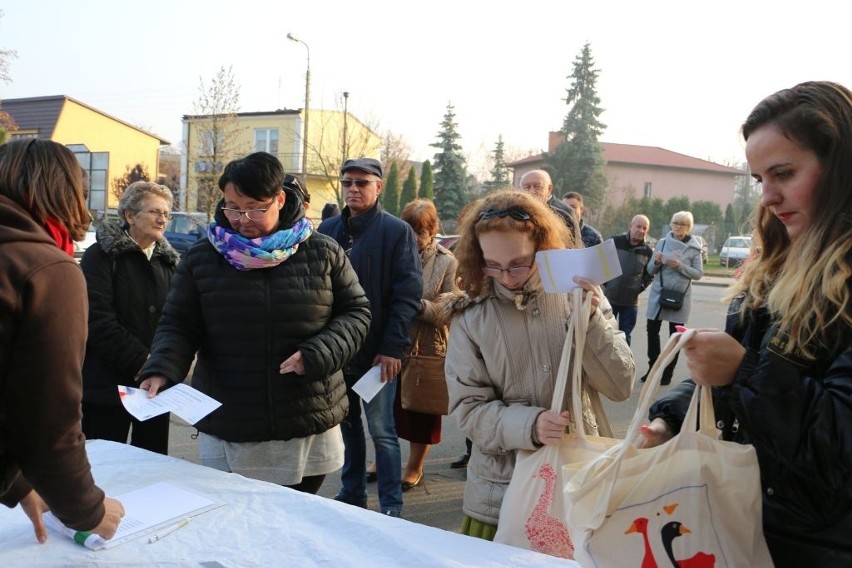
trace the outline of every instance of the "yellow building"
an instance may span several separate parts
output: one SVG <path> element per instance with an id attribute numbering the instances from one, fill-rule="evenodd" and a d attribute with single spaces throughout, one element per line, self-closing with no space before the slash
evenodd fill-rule
<path id="1" fill-rule="evenodd" d="M 304 118 L 303 111 L 285 109 L 266 112 L 247 112 L 228 115 L 184 115 L 183 120 L 183 141 L 186 151 L 181 169 L 181 208 L 188 210 L 206 210 L 207 201 L 205 191 L 216 201 L 220 196 L 216 181 L 226 163 L 255 151 L 264 151 L 276 155 L 282 163 L 286 172 L 306 180 L 311 199 L 308 217 L 319 221 L 322 208 L 328 202 L 339 202 L 339 169 L 346 157 L 380 157 L 381 137 L 350 113 L 311 109 L 308 115 L 307 177 L 303 171 L 303 142 Z"/>
<path id="2" fill-rule="evenodd" d="M 98 211 L 116 208 L 118 200 L 111 190 L 112 180 L 123 177 L 127 169 L 141 163 L 155 180 L 159 167 L 159 148 L 169 142 L 68 96 L 53 96 L 11 99 L 4 99 L 2 108 L 11 116 L 18 128 L 10 133 L 10 139 L 25 137 L 45 138 L 65 145 L 74 152 L 87 175 L 89 184 L 89 208 Z"/>

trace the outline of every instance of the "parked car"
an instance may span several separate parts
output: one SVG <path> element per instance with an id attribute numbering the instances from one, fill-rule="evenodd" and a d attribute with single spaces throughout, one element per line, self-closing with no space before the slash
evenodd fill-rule
<path id="1" fill-rule="evenodd" d="M 79 262 L 87 248 L 96 242 L 96 230 L 94 224 L 90 224 L 84 237 L 82 240 L 74 242 L 74 256 Z"/>
<path id="2" fill-rule="evenodd" d="M 193 243 L 206 235 L 207 217 L 205 213 L 183 212 L 172 212 L 171 217 L 166 227 L 164 235 L 167 240 L 178 253 L 182 253 Z"/>
<path id="3" fill-rule="evenodd" d="M 720 251 L 720 264 L 724 266 L 737 265 L 741 263 L 749 256 L 752 240 L 750 236 L 730 236 L 724 243 Z"/>

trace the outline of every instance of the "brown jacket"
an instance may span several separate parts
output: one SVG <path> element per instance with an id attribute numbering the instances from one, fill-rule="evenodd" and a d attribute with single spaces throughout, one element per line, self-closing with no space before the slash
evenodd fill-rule
<path id="1" fill-rule="evenodd" d="M 39 493 L 55 515 L 69 527 L 87 531 L 98 525 L 104 516 L 103 493 L 94 483 L 85 449 L 85 439 L 81 430 L 82 367 L 87 331 L 87 299 L 84 278 L 75 261 L 57 247 L 47 233 L 15 202 L 0 194 L 0 502 L 12 508 L 33 489 Z"/>
<path id="2" fill-rule="evenodd" d="M 423 292 L 420 311 L 413 321 L 410 332 L 412 343 L 411 350 L 415 349 L 415 344 L 419 344 L 419 354 L 445 356 L 448 336 L 448 320 L 441 311 L 438 299 L 441 294 L 452 292 L 457 290 L 455 283 L 458 263 L 450 251 L 434 241 L 420 253 L 423 275 Z"/>

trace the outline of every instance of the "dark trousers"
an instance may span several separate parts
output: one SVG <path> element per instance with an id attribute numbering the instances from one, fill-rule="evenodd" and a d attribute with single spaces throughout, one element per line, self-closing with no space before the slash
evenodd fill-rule
<path id="1" fill-rule="evenodd" d="M 294 490 L 315 495 L 320 489 L 326 476 L 324 475 L 304 476 L 301 482 L 294 485 L 284 486 Z"/>
<path id="2" fill-rule="evenodd" d="M 165 455 L 168 455 L 169 422 L 170 414 L 168 413 L 143 421 L 139 421 L 130 415 L 123 407 L 118 405 L 92 404 L 82 403 L 82 430 L 87 439 L 101 439 L 124 443 L 128 443 L 128 434 L 131 434 L 130 445 Z"/>
<path id="3" fill-rule="evenodd" d="M 647 319 L 647 352 L 649 363 L 649 370 L 655 363 L 661 352 L 661 345 L 660 334 L 662 321 Z M 669 365 L 664 369 L 662 379 L 663 383 L 667 384 L 671 381 L 675 367 L 677 363 L 679 354 L 677 354 Z M 669 335 L 676 333 L 675 325 L 684 325 L 679 322 L 668 322 L 669 326 Z"/>
<path id="4" fill-rule="evenodd" d="M 627 344 L 631 345 L 631 334 L 636 324 L 638 312 L 638 305 L 633 305 L 629 306 L 612 304 L 611 306 L 613 314 L 617 319 L 619 326 L 619 330 L 625 333 Z"/>

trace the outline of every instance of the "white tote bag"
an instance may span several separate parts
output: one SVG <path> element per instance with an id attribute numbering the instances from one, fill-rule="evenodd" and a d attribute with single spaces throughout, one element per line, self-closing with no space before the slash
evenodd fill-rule
<path id="1" fill-rule="evenodd" d="M 631 443 L 639 437 L 638 429 L 653 402 L 664 368 L 694 332 L 690 331 L 683 334 L 674 334 L 650 373 L 625 440 L 591 462 L 564 466 L 565 517 L 575 543 L 575 559 L 585 567 L 641 566 L 772 567 L 772 563 L 763 535 L 760 479 L 757 458 L 753 446 L 719 440 L 710 389 L 697 386 L 680 433 L 667 442 L 654 448 L 638 449 Z"/>
<path id="2" fill-rule="evenodd" d="M 615 439 L 586 435 L 583 422 L 581 387 L 582 383 L 582 358 L 590 313 L 590 297 L 583 301 L 581 288 L 571 293 L 572 308 L 569 327 L 558 368 L 550 411 L 561 412 L 568 382 L 569 367 L 572 381 L 572 433 L 564 435 L 559 444 L 545 446 L 535 451 L 518 450 L 512 478 L 502 503 L 495 541 L 564 558 L 573 558 L 574 548 L 564 520 L 562 465 L 595 457 L 619 441 Z M 571 366 L 572 350 L 575 360 Z"/>

